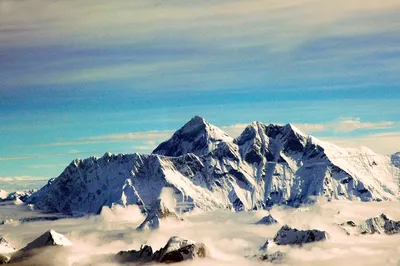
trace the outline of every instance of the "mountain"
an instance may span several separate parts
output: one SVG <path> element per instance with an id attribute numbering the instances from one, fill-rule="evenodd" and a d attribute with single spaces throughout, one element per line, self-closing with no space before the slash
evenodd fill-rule
<path id="1" fill-rule="evenodd" d="M 392 155 L 391 156 L 391 161 L 394 166 L 398 168 L 400 168 L 400 152 L 398 152 Z"/>
<path id="2" fill-rule="evenodd" d="M 342 148 L 306 135 L 292 125 L 266 125 L 260 122 L 254 122 L 248 126 L 238 138 L 232 139 L 216 127 L 199 117 L 194 117 L 173 135 L 171 139 L 161 144 L 151 155 L 137 154 L 113 154 L 107 153 L 101 158 L 91 157 L 83 160 L 76 159 L 56 178 L 30 197 L 27 201 L 43 211 L 70 213 L 98 213 L 103 206 L 135 204 L 142 206 L 148 205 L 157 200 L 163 187 L 172 187 L 177 201 L 207 210 L 229 208 L 237 211 L 264 208 L 277 204 L 284 204 L 296 207 L 301 204 L 313 202 L 318 195 L 330 200 L 348 200 L 369 201 L 396 200 L 399 194 L 399 190 L 396 178 L 390 166 L 389 158 L 377 155 L 367 148 L 357 149 Z"/>
<path id="3" fill-rule="evenodd" d="M 202 118 L 198 116 L 195 116 L 180 129 L 174 133 L 170 139 L 160 144 L 152 153 L 155 154 L 176 157 L 189 153 L 193 153 L 199 156 L 206 155 L 212 151 L 222 142 L 230 142 L 234 140 L 217 127 L 210 124 Z"/>

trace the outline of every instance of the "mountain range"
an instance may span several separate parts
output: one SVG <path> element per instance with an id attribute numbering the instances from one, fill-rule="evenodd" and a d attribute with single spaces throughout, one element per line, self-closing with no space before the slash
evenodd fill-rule
<path id="1" fill-rule="evenodd" d="M 60 175 L 31 196 L 27 201 L 43 211 L 69 213 L 100 213 L 102 206 L 137 204 L 145 208 L 158 199 L 163 187 L 171 187 L 178 202 L 206 210 L 221 209 L 231 209 L 237 211 L 267 208 L 275 204 L 282 204 L 296 207 L 301 204 L 314 202 L 319 196 L 330 200 L 346 200 L 369 201 L 397 200 L 399 195 L 398 172 L 394 172 L 389 157 L 381 156 L 366 148 L 356 149 L 342 148 L 305 134 L 292 125 L 267 125 L 260 122 L 254 122 L 247 126 L 239 137 L 233 139 L 220 129 L 197 115 L 189 121 L 168 140 L 162 143 L 150 154 L 116 154 L 106 153 L 100 158 L 75 159 Z"/>

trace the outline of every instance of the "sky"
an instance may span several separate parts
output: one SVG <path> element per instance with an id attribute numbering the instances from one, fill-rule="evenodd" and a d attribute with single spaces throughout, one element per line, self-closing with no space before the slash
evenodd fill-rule
<path id="1" fill-rule="evenodd" d="M 377 1 L 365 0 L 232 1 L 228 0 L 184 1 L 180 0 L 162 1 L 141 0 L 117 1 L 87 0 L 80 1 L 18 0 L 0 0 L 0 189 L 10 186 L 28 187 L 35 180 L 45 182 L 48 178 L 58 176 L 73 159 L 100 156 L 106 152 L 125 153 L 141 152 L 149 153 L 162 141 L 167 139 L 194 115 L 200 115 L 236 138 L 246 125 L 256 120 L 266 123 L 293 123 L 305 132 L 345 147 L 366 146 L 381 154 L 390 154 L 400 150 L 400 0 Z"/>

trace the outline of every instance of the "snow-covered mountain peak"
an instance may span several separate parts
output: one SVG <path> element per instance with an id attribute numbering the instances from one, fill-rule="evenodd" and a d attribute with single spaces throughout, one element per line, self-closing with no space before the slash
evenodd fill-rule
<path id="1" fill-rule="evenodd" d="M 152 153 L 167 156 L 180 156 L 187 153 L 193 153 L 197 155 L 206 155 L 216 148 L 221 142 L 230 142 L 234 140 L 219 128 L 209 123 L 199 116 L 195 116 L 176 132 L 173 135 L 170 139 L 160 144 Z"/>
<path id="2" fill-rule="evenodd" d="M 68 213 L 78 212 L 98 213 L 103 206 L 137 204 L 144 207 L 156 201 L 164 187 L 171 187 L 177 200 L 206 210 L 222 208 L 229 208 L 237 210 L 247 210 L 262 208 L 276 204 L 285 204 L 293 206 L 311 202 L 317 197 L 322 196 L 329 200 L 356 200 L 367 201 L 396 200 L 399 194 L 396 176 L 388 156 L 377 155 L 368 149 L 346 149 L 304 134 L 292 124 L 283 125 L 265 124 L 258 122 L 250 123 L 238 138 L 233 140 L 221 130 L 199 117 L 194 117 L 180 129 L 168 140 L 160 145 L 151 155 L 137 154 L 106 154 L 100 158 L 79 159 L 70 164 L 59 177 L 31 196 L 29 202 L 41 210 Z"/>

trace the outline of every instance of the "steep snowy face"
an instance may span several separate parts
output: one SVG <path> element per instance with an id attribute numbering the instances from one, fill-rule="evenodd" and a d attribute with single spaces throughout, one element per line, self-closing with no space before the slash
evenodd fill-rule
<path id="1" fill-rule="evenodd" d="M 234 141 L 236 142 L 240 148 L 240 152 L 241 156 L 246 162 L 251 164 L 255 163 L 259 164 L 263 162 L 263 160 L 272 161 L 285 160 L 280 157 L 281 153 L 286 154 L 294 154 L 303 152 L 307 141 L 307 137 L 291 124 L 288 124 L 284 126 L 272 125 L 266 125 L 259 122 L 254 122 L 245 128 L 244 132 Z"/>
<path id="2" fill-rule="evenodd" d="M 217 147 L 219 143 L 232 141 L 233 139 L 220 129 L 217 127 L 210 124 L 202 118 L 198 116 L 195 116 L 172 136 L 170 139 L 160 144 L 152 153 L 167 156 L 172 156 L 174 157 L 189 153 L 193 153 L 200 156 L 202 155 L 206 155 Z"/>
<path id="3" fill-rule="evenodd" d="M 391 156 L 391 161 L 394 166 L 398 168 L 400 168 L 400 152 L 398 152 L 392 155 Z"/>
<path id="4" fill-rule="evenodd" d="M 72 244 L 64 235 L 60 234 L 53 230 L 49 230 L 30 243 L 21 250 L 26 251 L 39 248 L 40 248 L 48 246 L 71 246 Z"/>
<path id="5" fill-rule="evenodd" d="M 198 207 L 207 210 L 219 209 L 248 210 L 263 208 L 278 204 L 285 204 L 296 207 L 300 204 L 313 202 L 317 196 L 332 200 L 358 200 L 365 201 L 396 200 L 398 195 L 398 186 L 388 157 L 380 156 L 367 149 L 345 149 L 303 134 L 290 124 L 284 126 L 270 125 L 254 122 L 235 140 L 219 138 L 207 138 L 203 146 L 198 144 L 204 135 L 197 132 L 210 132 L 210 130 L 195 130 L 194 138 L 183 141 L 183 137 L 174 137 L 165 144 L 166 149 L 158 149 L 159 153 L 164 153 L 169 156 L 156 154 L 148 155 L 134 154 L 128 155 L 120 154 L 116 155 L 107 153 L 101 158 L 91 158 L 73 161 L 62 174 L 29 198 L 28 202 L 45 211 L 69 213 L 73 212 L 98 213 L 103 206 L 137 204 L 145 208 L 157 199 L 164 187 L 172 188 L 177 201 L 185 205 Z M 208 126 L 203 119 L 195 117 L 173 136 L 187 136 L 196 125 Z M 180 156 L 170 156 L 172 151 Z"/>

